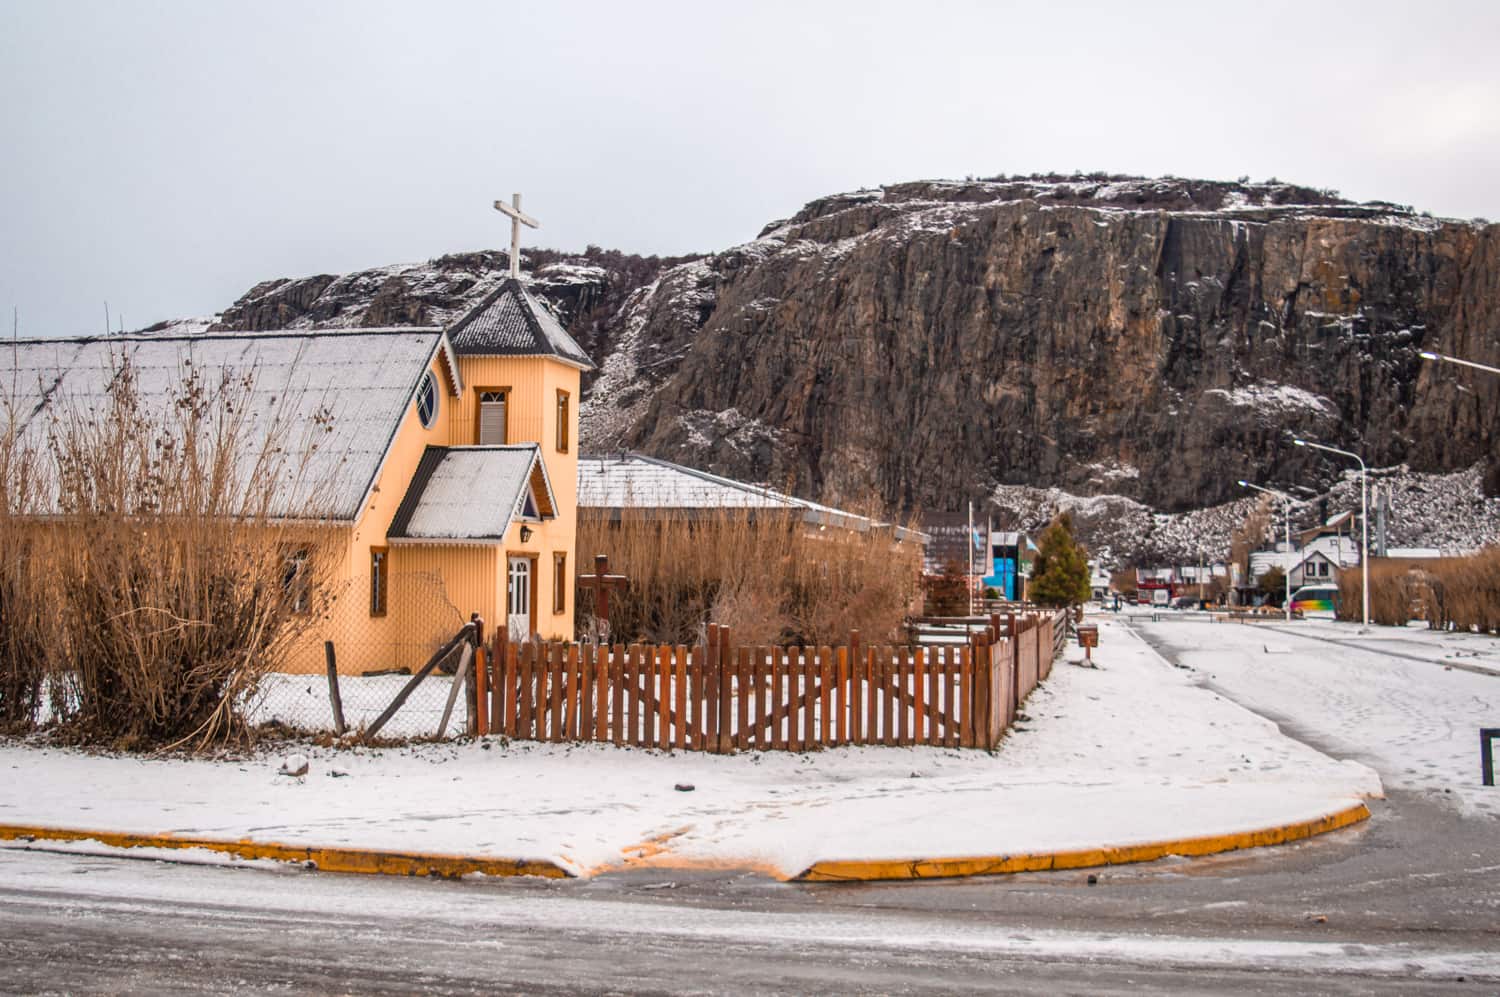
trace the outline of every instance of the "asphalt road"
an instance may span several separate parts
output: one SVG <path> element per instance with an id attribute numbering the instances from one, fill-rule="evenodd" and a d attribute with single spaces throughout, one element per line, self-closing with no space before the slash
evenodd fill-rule
<path id="1" fill-rule="evenodd" d="M 995 991 L 1019 993 L 1500 993 L 1500 820 L 1461 812 L 1425 794 L 1396 791 L 1360 827 L 1288 847 L 1098 871 L 1034 874 L 985 880 L 891 884 L 796 885 L 751 876 L 634 874 L 580 882 L 392 880 L 266 868 L 178 865 L 124 858 L 0 849 L 0 993 L 735 993 L 747 992 L 940 993 Z M 1170 641 L 1153 637 L 1170 658 Z"/>

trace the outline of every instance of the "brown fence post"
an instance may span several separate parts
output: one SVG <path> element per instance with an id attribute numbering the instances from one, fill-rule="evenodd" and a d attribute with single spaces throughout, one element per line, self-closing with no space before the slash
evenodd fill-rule
<path id="1" fill-rule="evenodd" d="M 707 643 L 690 648 L 690 660 L 687 677 L 688 685 L 687 716 L 688 736 L 687 747 L 692 750 L 706 750 L 705 735 L 705 721 L 703 710 L 707 653 Z"/>
<path id="2" fill-rule="evenodd" d="M 973 723 L 976 747 L 989 748 L 988 735 L 992 705 L 990 693 L 991 685 L 989 672 L 991 642 L 987 633 L 983 638 L 971 641 L 971 649 L 973 676 Z"/>
<path id="3" fill-rule="evenodd" d="M 486 716 L 488 704 L 486 700 L 487 682 L 483 682 L 484 656 L 484 622 L 479 613 L 471 613 L 470 622 L 474 628 L 471 640 L 472 653 L 465 691 L 467 717 L 465 725 L 466 731 L 471 736 L 481 734 L 482 729 L 487 730 Z"/>
<path id="4" fill-rule="evenodd" d="M 469 734 L 484 737 L 488 732 L 488 691 L 487 670 L 488 666 L 486 648 L 482 642 L 475 647 L 471 668 L 472 673 L 467 696 L 469 704 Z"/>
<path id="5" fill-rule="evenodd" d="M 490 716 L 495 732 L 507 735 L 514 735 L 513 715 L 510 711 L 514 695 L 508 691 L 513 685 L 513 673 L 508 665 L 507 653 L 506 628 L 498 626 L 491 638 L 492 679 Z"/>
<path id="6" fill-rule="evenodd" d="M 863 732 L 862 717 L 862 708 L 864 697 L 864 673 L 860 631 L 855 629 L 850 631 L 849 642 L 849 678 L 845 707 L 847 715 L 846 728 L 846 739 L 854 743 L 862 743 Z"/>
<path id="7" fill-rule="evenodd" d="M 346 732 L 346 726 L 342 708 L 341 698 L 334 645 L 332 641 L 324 641 L 327 675 L 335 734 L 341 738 Z"/>
<path id="8" fill-rule="evenodd" d="M 1015 616 L 1011 615 L 1011 625 L 1010 652 L 1008 656 L 1007 666 L 1010 676 L 1010 695 L 1007 707 L 1007 726 L 1014 722 L 1019 712 L 1020 661 L 1022 640 L 1020 635 L 1015 628 Z"/>
<path id="9" fill-rule="evenodd" d="M 718 635 L 720 644 L 719 648 L 717 685 L 718 701 L 715 705 L 718 718 L 718 753 L 728 753 L 733 749 L 734 729 L 734 715 L 733 711 L 735 690 L 733 679 L 736 668 L 729 627 L 720 625 Z"/>
<path id="10" fill-rule="evenodd" d="M 720 670 L 719 666 L 721 649 L 718 624 L 710 624 L 707 628 L 703 677 L 703 724 L 705 749 L 713 753 L 720 752 L 719 735 L 719 694 Z"/>

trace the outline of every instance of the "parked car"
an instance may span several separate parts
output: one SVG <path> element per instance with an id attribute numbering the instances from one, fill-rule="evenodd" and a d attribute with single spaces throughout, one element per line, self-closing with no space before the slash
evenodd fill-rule
<path id="1" fill-rule="evenodd" d="M 1337 585 L 1317 584 L 1303 586 L 1293 591 L 1291 606 L 1294 613 L 1299 613 L 1305 618 L 1318 618 L 1331 619 L 1336 618 L 1338 595 Z"/>

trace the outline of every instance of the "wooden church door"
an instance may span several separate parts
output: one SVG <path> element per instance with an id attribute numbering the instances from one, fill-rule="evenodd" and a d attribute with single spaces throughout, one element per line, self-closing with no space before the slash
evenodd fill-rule
<path id="1" fill-rule="evenodd" d="M 509 560 L 508 581 L 508 629 L 510 641 L 518 643 L 529 639 L 532 632 L 532 613 L 535 580 L 532 559 L 526 556 L 511 556 Z"/>

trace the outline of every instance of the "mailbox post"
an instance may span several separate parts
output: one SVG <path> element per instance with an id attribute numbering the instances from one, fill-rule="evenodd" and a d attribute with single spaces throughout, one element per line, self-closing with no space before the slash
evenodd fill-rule
<path id="1" fill-rule="evenodd" d="M 1076 629 L 1079 643 L 1085 650 L 1087 661 L 1092 662 L 1091 654 L 1092 649 L 1098 646 L 1098 624 L 1079 624 Z"/>

